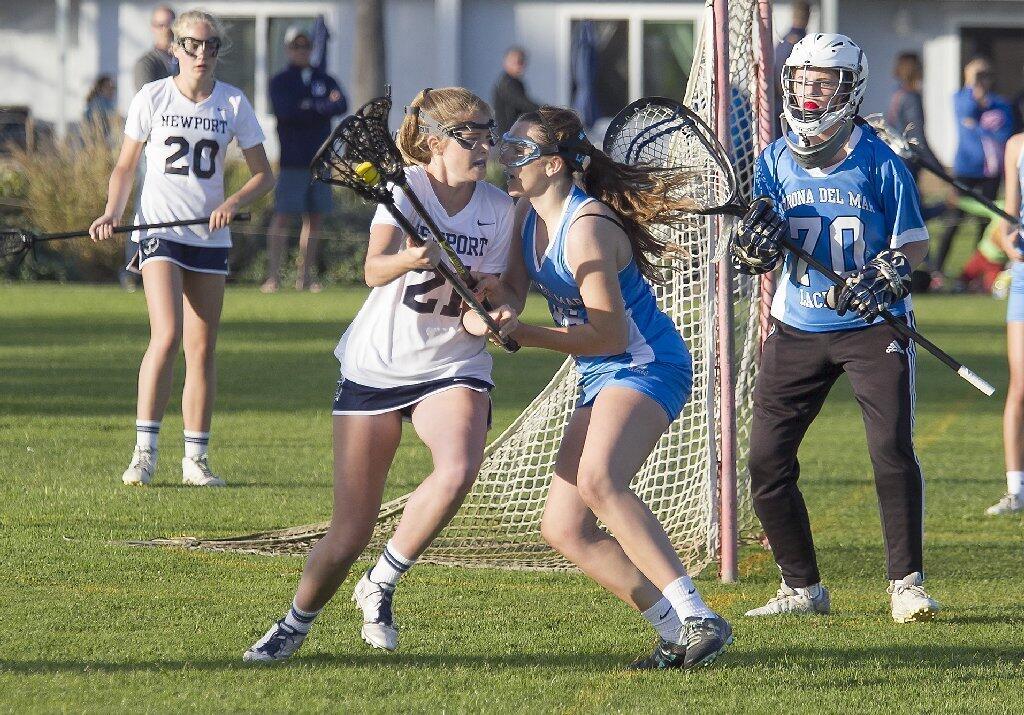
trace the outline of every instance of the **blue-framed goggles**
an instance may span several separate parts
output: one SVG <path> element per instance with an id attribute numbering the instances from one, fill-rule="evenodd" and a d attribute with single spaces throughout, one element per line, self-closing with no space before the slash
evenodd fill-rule
<path id="1" fill-rule="evenodd" d="M 504 133 L 498 145 L 499 161 L 507 167 L 521 167 L 543 156 L 562 156 L 578 170 L 585 169 L 589 161 L 589 156 L 586 145 L 586 134 L 581 132 L 573 141 L 561 142 L 554 145 L 544 145 L 526 137 L 515 136 L 510 133 Z"/>

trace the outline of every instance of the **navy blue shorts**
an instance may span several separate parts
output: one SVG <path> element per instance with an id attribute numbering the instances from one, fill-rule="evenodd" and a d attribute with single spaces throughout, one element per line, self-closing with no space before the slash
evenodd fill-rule
<path id="1" fill-rule="evenodd" d="M 463 388 L 489 393 L 494 386 L 485 381 L 473 378 L 449 378 L 393 388 L 376 388 L 362 385 L 341 377 L 337 383 L 332 410 L 332 415 L 374 415 L 395 411 L 399 411 L 406 420 L 411 419 L 413 407 L 428 396 L 456 388 Z M 491 409 L 489 408 L 487 426 L 491 426 Z"/>
<path id="2" fill-rule="evenodd" d="M 279 170 L 275 191 L 275 212 L 285 214 L 326 214 L 331 212 L 333 206 L 331 186 L 323 182 L 313 181 L 309 170 L 304 168 L 283 168 Z"/>
<path id="3" fill-rule="evenodd" d="M 228 261 L 229 247 L 212 247 L 188 245 L 159 237 L 142 238 L 134 257 L 125 268 L 129 271 L 140 274 L 143 265 L 150 261 L 168 261 L 188 271 L 224 275 L 228 275 Z"/>

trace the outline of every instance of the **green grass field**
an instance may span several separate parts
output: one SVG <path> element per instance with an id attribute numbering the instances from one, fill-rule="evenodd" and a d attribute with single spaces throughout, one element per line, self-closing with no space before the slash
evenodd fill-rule
<path id="1" fill-rule="evenodd" d="M 136 371 L 147 337 L 143 297 L 104 287 L 0 286 L 0 647 L 0 710 L 12 712 L 462 711 L 806 712 L 1024 712 L 1022 519 L 988 519 L 982 513 L 1004 490 L 1000 425 L 1006 382 L 1003 304 L 984 297 L 925 297 L 918 301 L 919 323 L 928 336 L 1001 388 L 988 400 L 923 352 L 919 362 L 917 441 L 927 481 L 926 561 L 930 590 L 947 608 L 934 623 L 895 626 L 888 615 L 880 527 L 859 412 L 843 382 L 810 432 L 802 454 L 804 492 L 808 498 L 825 581 L 832 588 L 834 613 L 826 618 L 749 622 L 741 614 L 775 592 L 777 572 L 768 553 L 753 546 L 742 550 L 740 584 L 721 585 L 707 572 L 698 583 L 711 604 L 733 620 L 738 642 L 712 669 L 691 673 L 626 673 L 621 666 L 651 646 L 651 636 L 641 618 L 581 576 L 418 567 L 404 580 L 395 604 L 404 646 L 398 655 L 371 651 L 359 640 L 359 616 L 348 601 L 351 578 L 294 661 L 278 667 L 245 667 L 240 654 L 288 606 L 303 560 L 127 547 L 123 540 L 182 534 L 223 536 L 325 520 L 330 506 L 329 406 L 338 367 L 331 353 L 337 337 L 360 303 L 364 291 L 334 289 L 319 295 L 262 295 L 250 288 L 229 289 L 219 348 L 220 387 L 214 423 L 212 461 L 231 488 L 205 491 L 180 487 L 181 422 L 176 397 L 164 422 L 161 461 L 154 487 L 130 490 L 119 483 L 131 452 Z M 496 356 L 496 433 L 513 419 L 561 362 L 554 355 L 528 351 L 516 356 Z M 388 498 L 407 491 L 427 471 L 427 455 L 409 429 L 389 481 Z M 532 318 L 545 319 L 535 303 Z"/>

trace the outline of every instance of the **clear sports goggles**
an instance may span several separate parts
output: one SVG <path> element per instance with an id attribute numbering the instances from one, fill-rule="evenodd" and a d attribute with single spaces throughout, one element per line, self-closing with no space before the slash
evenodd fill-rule
<path id="1" fill-rule="evenodd" d="M 448 125 L 442 125 L 436 122 L 424 113 L 418 113 L 419 122 L 418 127 L 419 132 L 436 136 L 453 139 L 462 148 L 468 150 L 474 150 L 483 143 L 492 148 L 497 142 L 496 125 L 493 119 L 485 123 L 467 121 Z"/>
<path id="2" fill-rule="evenodd" d="M 521 167 L 543 156 L 550 156 L 562 153 L 562 148 L 557 145 L 542 145 L 528 138 L 516 136 L 506 132 L 502 137 L 498 147 L 499 162 L 509 167 Z"/>
<path id="3" fill-rule="evenodd" d="M 195 58 L 201 49 L 203 49 L 206 57 L 218 57 L 222 44 L 220 37 L 212 37 L 205 40 L 201 40 L 186 36 L 177 38 L 176 43 L 189 56 Z"/>

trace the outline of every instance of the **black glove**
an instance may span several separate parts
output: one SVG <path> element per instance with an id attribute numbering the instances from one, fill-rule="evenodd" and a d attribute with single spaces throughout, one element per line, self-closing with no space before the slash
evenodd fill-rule
<path id="1" fill-rule="evenodd" d="M 868 322 L 872 322 L 881 312 L 908 295 L 911 288 L 911 267 L 907 258 L 902 252 L 892 249 L 887 249 L 878 254 L 861 269 L 847 278 L 846 283 L 839 291 L 835 303 L 835 310 L 839 316 L 843 316 L 847 311 L 852 309 Z"/>
<path id="2" fill-rule="evenodd" d="M 750 275 L 755 275 L 767 273 L 774 269 L 782 255 L 782 248 L 779 243 L 779 238 L 785 235 L 788 230 L 786 220 L 775 211 L 771 198 L 761 196 L 754 200 L 737 227 L 731 247 L 733 266 L 738 272 Z"/>

